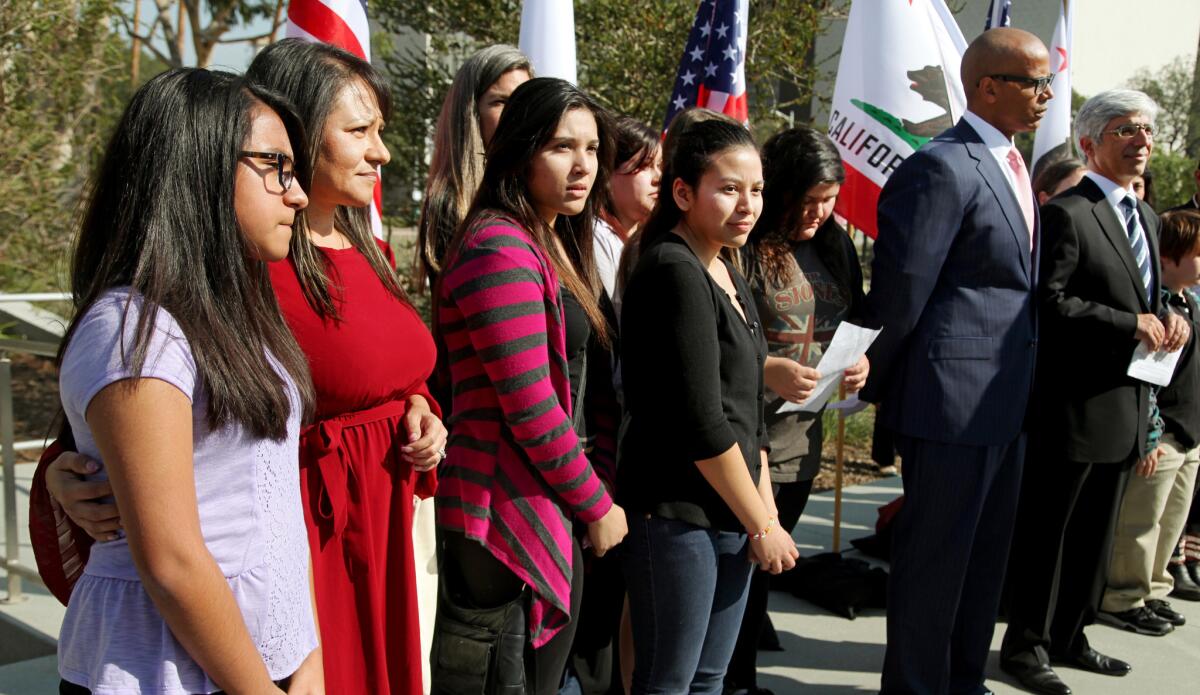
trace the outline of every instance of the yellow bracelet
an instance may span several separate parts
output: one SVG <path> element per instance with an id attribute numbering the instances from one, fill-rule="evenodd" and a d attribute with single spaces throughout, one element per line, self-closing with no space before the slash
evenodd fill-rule
<path id="1" fill-rule="evenodd" d="M 766 526 L 762 531 L 751 535 L 751 540 L 761 540 L 767 536 L 772 528 L 776 523 L 776 517 L 770 517 Z"/>

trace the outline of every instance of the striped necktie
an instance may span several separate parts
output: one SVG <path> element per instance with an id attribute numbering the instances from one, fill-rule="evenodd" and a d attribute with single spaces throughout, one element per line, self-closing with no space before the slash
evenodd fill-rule
<path id="1" fill-rule="evenodd" d="M 1143 229 L 1140 223 L 1135 200 L 1132 196 L 1127 196 L 1120 202 L 1124 214 L 1127 233 L 1145 290 L 1148 303 L 1152 303 L 1152 277 L 1151 264 L 1148 246 Z"/>

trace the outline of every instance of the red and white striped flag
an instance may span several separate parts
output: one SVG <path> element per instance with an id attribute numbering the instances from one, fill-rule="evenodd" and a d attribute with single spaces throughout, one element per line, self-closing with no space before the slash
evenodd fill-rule
<path id="1" fill-rule="evenodd" d="M 688 107 L 697 106 L 724 113 L 744 123 L 748 123 L 748 104 L 745 71 L 745 58 L 747 45 L 749 0 L 701 0 L 693 27 L 689 35 L 681 61 L 663 127 L 665 131 L 676 114 Z"/>
<path id="2" fill-rule="evenodd" d="M 370 58 L 370 31 L 367 16 L 367 0 L 289 0 L 286 36 L 317 42 L 324 42 L 347 51 L 369 62 Z M 382 220 L 382 188 L 380 179 L 375 188 L 371 217 L 372 230 L 377 237 L 383 238 Z"/>

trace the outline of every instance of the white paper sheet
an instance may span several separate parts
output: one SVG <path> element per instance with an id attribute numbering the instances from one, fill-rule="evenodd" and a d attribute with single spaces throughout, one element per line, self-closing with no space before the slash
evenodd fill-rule
<path id="1" fill-rule="evenodd" d="M 816 388 L 811 396 L 800 404 L 785 402 L 777 411 L 778 413 L 799 412 L 817 412 L 836 392 L 846 369 L 852 367 L 861 359 L 881 331 L 877 329 L 867 329 L 844 321 L 839 326 L 829 346 L 824 353 L 816 368 L 821 375 Z"/>
<path id="2" fill-rule="evenodd" d="M 1173 375 L 1182 350 L 1171 352 L 1160 351 L 1150 352 L 1144 343 L 1139 342 L 1127 371 L 1127 375 L 1137 379 L 1161 386 L 1168 385 Z"/>

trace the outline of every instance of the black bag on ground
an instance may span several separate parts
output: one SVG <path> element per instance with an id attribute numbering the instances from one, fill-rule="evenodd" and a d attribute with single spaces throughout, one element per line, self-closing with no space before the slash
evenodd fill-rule
<path id="1" fill-rule="evenodd" d="M 880 568 L 872 567 L 863 560 L 842 557 L 841 553 L 823 553 L 809 558 L 801 558 L 794 569 L 772 578 L 772 589 L 790 592 L 797 597 L 808 601 L 833 613 L 853 620 L 863 608 L 886 608 L 887 572 Z"/>
<path id="2" fill-rule="evenodd" d="M 497 607 L 484 609 L 465 606 L 461 595 L 448 586 L 443 572 L 439 577 L 440 587 L 430 658 L 432 695 L 525 695 L 525 655 L 527 640 L 527 615 L 530 593 L 527 587 L 515 600 Z"/>

